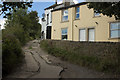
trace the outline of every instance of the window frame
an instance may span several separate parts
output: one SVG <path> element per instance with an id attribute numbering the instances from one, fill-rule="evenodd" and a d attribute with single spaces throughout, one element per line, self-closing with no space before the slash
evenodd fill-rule
<path id="1" fill-rule="evenodd" d="M 68 21 L 68 19 L 67 17 L 67 20 L 64 20 L 64 17 L 67 16 L 68 17 L 68 14 L 64 15 L 64 11 L 67 11 L 68 13 L 68 9 L 64 9 L 63 11 L 62 9 L 62 22 Z"/>
<path id="2" fill-rule="evenodd" d="M 52 12 L 51 15 L 51 19 L 50 23 L 52 23 Z"/>
<path id="3" fill-rule="evenodd" d="M 68 40 L 68 28 L 61 28 L 61 40 Z M 62 30 L 64 30 L 67 29 L 67 34 L 63 34 L 62 35 Z M 62 37 L 63 35 L 67 35 L 67 39 L 62 39 Z"/>
<path id="4" fill-rule="evenodd" d="M 119 31 L 117 32 L 119 33 L 120 29 L 113 29 L 111 30 L 111 24 L 114 23 L 120 23 L 120 21 L 116 21 L 118 22 L 110 22 L 109 25 L 109 39 L 120 39 L 120 36 L 118 34 L 118 37 L 111 37 L 111 31 Z"/>
<path id="5" fill-rule="evenodd" d="M 100 13 L 98 13 L 94 11 L 94 17 L 101 17 Z M 98 15 L 95 14 L 100 14 Z"/>
<path id="6" fill-rule="evenodd" d="M 92 27 L 87 29 L 87 34 L 88 32 L 87 37 L 89 42 L 94 42 L 95 40 L 95 34 L 96 36 L 95 31 L 95 27 Z M 89 31 L 90 29 L 94 29 L 94 41 L 90 41 L 89 38 Z"/>
<path id="7" fill-rule="evenodd" d="M 78 6 L 76 7 L 75 8 L 75 20 L 80 19 L 80 7 Z M 79 12 L 77 12 L 77 8 L 79 8 Z M 79 17 L 77 19 L 77 14 L 79 14 Z"/>
<path id="8" fill-rule="evenodd" d="M 47 26 L 49 23 L 49 14 L 47 14 Z"/>
<path id="9" fill-rule="evenodd" d="M 85 41 L 87 41 L 86 35 L 87 36 L 86 28 L 80 28 L 79 31 L 79 42 L 80 40 L 80 30 L 85 30 Z"/>

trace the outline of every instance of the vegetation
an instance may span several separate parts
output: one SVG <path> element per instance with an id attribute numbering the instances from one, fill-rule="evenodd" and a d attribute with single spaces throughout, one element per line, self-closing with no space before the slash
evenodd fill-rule
<path id="1" fill-rule="evenodd" d="M 6 27 L 5 25 L 6 31 L 7 34 L 9 32 L 14 34 L 19 40 L 22 45 L 24 45 L 27 41 L 37 38 L 39 38 L 41 29 L 41 26 L 39 22 L 38 24 L 39 20 L 38 13 L 36 11 L 32 11 L 28 13 L 27 9 L 19 9 L 15 12 L 12 12 L 14 13 L 10 16 L 8 16 L 8 20 L 6 22 Z"/>
<path id="2" fill-rule="evenodd" d="M 21 48 L 23 46 L 29 41 L 39 37 L 40 35 L 41 25 L 38 23 L 39 21 L 38 13 L 35 11 L 28 12 L 27 9 L 17 9 L 17 11 L 12 13 L 11 15 L 7 17 L 7 22 L 6 20 L 5 29 L 2 31 L 3 35 L 2 33 L 3 37 L 2 35 L 3 41 L 2 55 L 3 61 L 3 77 L 7 75 L 8 74 L 13 71 L 13 69 L 17 67 L 22 61 L 24 57 L 24 55 Z"/>
<path id="3" fill-rule="evenodd" d="M 120 20 L 120 1 L 118 2 L 90 2 L 88 6 L 88 8 L 91 8 L 89 9 L 93 8 L 95 12 L 102 13 L 104 15 L 106 15 L 110 17 L 115 16 L 116 20 Z M 88 1 L 90 0 L 86 0 Z"/>
<path id="4" fill-rule="evenodd" d="M 21 63 L 22 60 L 24 56 L 23 56 L 20 43 L 18 39 L 12 34 L 7 34 L 9 35 L 3 35 L 3 42 L 2 49 L 3 47 L 2 54 L 2 66 L 3 64 L 2 70 L 3 74 L 2 72 L 3 76 L 3 77 L 7 75 L 5 74 L 8 74 L 10 72 L 20 64 L 17 63 Z"/>
<path id="5" fill-rule="evenodd" d="M 9 1 L 11 0 L 5 0 L 6 2 L 4 2 L 0 3 L 0 15 L 4 13 L 5 14 L 4 17 L 5 18 L 9 15 L 11 15 L 13 10 L 14 11 L 16 12 L 18 8 L 19 10 L 19 8 L 26 9 L 28 7 L 32 7 L 32 1 L 32 0 L 31 1 L 31 2 L 28 2 L 28 0 L 23 0 L 25 1 L 21 0 L 17 0 L 17 2 L 14 1 L 16 0 L 14 0 L 10 2 Z M 2 0 L 0 0 L 2 1 L 4 0 Z M 7 2 L 7 1 L 8 1 L 9 2 Z"/>
<path id="6" fill-rule="evenodd" d="M 32 49 L 32 46 L 30 46 L 29 49 Z"/>
<path id="7" fill-rule="evenodd" d="M 64 48 L 58 47 L 60 45 L 53 45 L 55 44 L 47 41 L 48 40 L 45 40 L 41 41 L 41 47 L 45 50 L 50 54 L 54 56 L 62 58 L 60 59 L 63 60 L 76 64 L 77 64 L 81 66 L 83 66 L 94 69 L 98 71 L 107 72 L 116 73 L 116 74 L 120 73 L 120 69 L 118 65 L 118 62 L 112 59 L 113 58 L 109 59 L 109 57 L 106 57 L 102 58 L 99 56 L 92 55 L 88 54 L 83 54 L 81 53 L 81 54 L 76 51 L 80 51 L 82 52 L 83 49 L 79 48 L 75 48 L 77 49 L 74 51 L 70 51 L 72 50 L 70 46 L 69 49 L 67 45 L 66 49 L 64 46 Z M 62 41 L 61 44 L 62 46 Z"/>

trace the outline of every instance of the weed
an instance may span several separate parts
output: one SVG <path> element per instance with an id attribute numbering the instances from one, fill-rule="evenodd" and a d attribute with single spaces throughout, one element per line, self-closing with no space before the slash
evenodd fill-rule
<path id="1" fill-rule="evenodd" d="M 41 46 L 44 50 L 48 51 L 48 53 L 54 56 L 59 57 L 63 60 L 69 61 L 69 62 L 80 65 L 81 66 L 83 66 L 94 69 L 98 71 L 107 72 L 115 73 L 120 73 L 119 70 L 120 72 L 120 70 L 117 60 L 116 62 L 117 58 L 114 58 L 112 55 L 112 57 L 108 55 L 101 58 L 100 56 L 96 56 L 96 54 L 91 54 L 93 55 L 86 53 L 84 52 L 86 51 L 82 51 L 86 49 L 87 48 L 83 49 L 85 48 L 80 49 L 82 48 L 75 48 L 75 51 L 72 51 L 72 48 L 68 46 L 64 46 L 63 47 L 64 43 L 63 44 L 61 40 L 61 44 L 57 45 L 55 44 L 57 43 L 52 43 L 52 41 L 50 42 L 46 40 L 42 40 L 44 41 L 41 41 Z"/>
<path id="2" fill-rule="evenodd" d="M 32 46 L 29 46 L 29 49 L 32 49 Z"/>

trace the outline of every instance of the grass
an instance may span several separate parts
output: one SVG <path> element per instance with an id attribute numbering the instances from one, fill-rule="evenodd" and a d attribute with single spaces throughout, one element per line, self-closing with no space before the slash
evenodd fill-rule
<path id="1" fill-rule="evenodd" d="M 110 73 L 115 73 L 120 74 L 120 69 L 117 61 L 116 63 L 115 60 L 111 59 L 113 58 L 109 59 L 110 58 L 106 56 L 105 58 L 102 58 L 98 56 L 96 56 L 85 54 L 80 53 L 82 54 L 75 53 L 78 51 L 71 51 L 63 48 L 57 47 L 59 46 L 58 44 L 56 48 L 55 44 L 54 46 L 52 42 L 52 44 L 47 42 L 48 41 L 43 40 L 45 41 L 41 41 L 41 48 L 45 50 L 50 54 L 54 56 L 59 57 L 62 59 L 60 60 L 64 60 L 72 63 L 75 64 L 82 66 L 83 66 L 94 69 L 98 71 Z M 79 51 L 79 48 L 78 49 Z"/>
<path id="2" fill-rule="evenodd" d="M 29 49 L 32 49 L 32 46 L 29 46 Z"/>

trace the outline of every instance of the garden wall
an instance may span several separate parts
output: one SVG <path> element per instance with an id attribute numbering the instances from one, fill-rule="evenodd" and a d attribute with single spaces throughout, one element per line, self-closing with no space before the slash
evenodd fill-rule
<path id="1" fill-rule="evenodd" d="M 101 71 L 105 71 L 119 73 L 120 71 L 120 42 L 80 42 L 68 41 L 52 40 L 45 40 L 41 41 L 41 47 L 42 47 L 48 51 L 48 53 L 50 53 L 56 56 L 61 57 L 61 58 L 74 63 L 77 64 L 84 66 L 88 66 L 92 68 L 94 68 Z"/>

